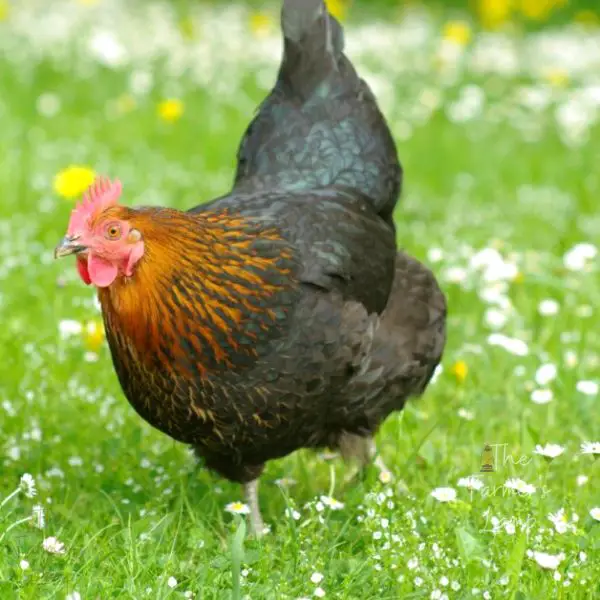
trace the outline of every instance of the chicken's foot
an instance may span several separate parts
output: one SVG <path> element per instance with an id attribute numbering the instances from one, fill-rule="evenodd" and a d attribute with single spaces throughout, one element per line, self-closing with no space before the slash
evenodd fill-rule
<path id="1" fill-rule="evenodd" d="M 382 482 L 387 483 L 393 479 L 391 472 L 386 465 L 381 456 L 378 452 L 374 441 L 372 437 L 363 437 L 351 434 L 344 434 L 340 437 L 339 444 L 340 451 L 345 461 L 349 461 L 358 462 L 358 466 L 352 469 L 345 478 L 345 483 L 351 482 L 372 463 L 379 471 L 379 478 Z"/>
<path id="2" fill-rule="evenodd" d="M 256 479 L 244 484 L 244 489 L 245 495 L 250 511 L 250 527 L 252 532 L 257 538 L 262 536 L 265 532 L 265 526 L 261 515 L 258 496 L 259 479 Z"/>

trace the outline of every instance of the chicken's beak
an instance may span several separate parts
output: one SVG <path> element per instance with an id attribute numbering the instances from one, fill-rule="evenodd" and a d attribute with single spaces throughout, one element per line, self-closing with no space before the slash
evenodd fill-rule
<path id="1" fill-rule="evenodd" d="M 86 246 L 79 243 L 79 236 L 65 236 L 60 243 L 56 247 L 54 251 L 54 255 L 55 259 L 64 257 L 72 254 L 76 254 L 83 251 L 87 249 Z"/>

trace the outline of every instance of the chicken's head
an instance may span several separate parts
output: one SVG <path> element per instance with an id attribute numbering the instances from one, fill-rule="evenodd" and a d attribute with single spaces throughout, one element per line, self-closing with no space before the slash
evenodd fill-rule
<path id="1" fill-rule="evenodd" d="M 119 181 L 112 182 L 104 178 L 98 178 L 85 194 L 82 202 L 73 210 L 66 235 L 55 250 L 55 258 L 76 254 L 78 272 L 85 283 L 103 287 L 110 286 L 118 276 L 130 277 L 133 273 L 136 264 L 144 254 L 144 244 L 141 233 L 131 225 L 126 216 L 127 208 L 119 205 L 118 200 L 121 194 L 121 185 Z"/>

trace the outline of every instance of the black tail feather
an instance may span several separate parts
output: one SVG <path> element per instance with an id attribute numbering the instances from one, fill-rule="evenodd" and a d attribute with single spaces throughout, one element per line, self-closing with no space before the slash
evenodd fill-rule
<path id="1" fill-rule="evenodd" d="M 342 28 L 336 19 L 328 12 L 323 0 L 284 0 L 281 22 L 284 36 L 284 54 L 278 80 L 301 100 L 309 99 L 316 87 L 333 71 L 339 71 L 343 59 L 344 38 Z"/>
<path id="2" fill-rule="evenodd" d="M 245 134 L 239 148 L 234 193 L 251 193 L 266 190 L 287 190 L 296 192 L 331 186 L 344 186 L 368 197 L 374 210 L 392 226 L 392 214 L 400 191 L 402 174 L 394 143 L 386 122 L 369 87 L 359 76 L 344 52 L 344 37 L 341 25 L 328 11 L 323 0 L 284 0 L 281 18 L 284 40 L 284 52 L 278 78 L 272 91 L 263 102 Z"/>
<path id="3" fill-rule="evenodd" d="M 293 42 L 299 43 L 306 34 L 311 31 L 315 23 L 319 20 L 327 16 L 327 11 L 323 0 L 284 0 L 281 13 L 282 30 L 285 38 Z"/>

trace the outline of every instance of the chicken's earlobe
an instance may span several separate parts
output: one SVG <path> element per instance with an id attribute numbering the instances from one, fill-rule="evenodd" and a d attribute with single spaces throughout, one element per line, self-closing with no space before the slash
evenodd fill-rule
<path id="1" fill-rule="evenodd" d="M 132 249 L 129 255 L 129 257 L 124 271 L 125 275 L 129 277 L 133 275 L 133 269 L 136 263 L 140 260 L 144 253 L 144 241 L 138 241 Z M 131 231 L 137 231 L 136 229 Z"/>

